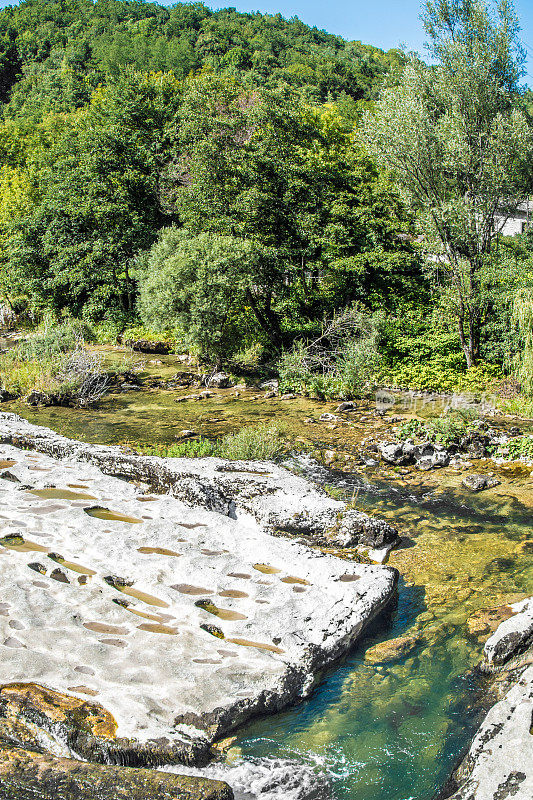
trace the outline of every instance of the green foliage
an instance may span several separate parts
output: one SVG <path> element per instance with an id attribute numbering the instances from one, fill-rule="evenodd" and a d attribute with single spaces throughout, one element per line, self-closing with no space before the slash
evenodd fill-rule
<path id="1" fill-rule="evenodd" d="M 89 405 L 97 401 L 105 391 L 108 381 L 102 366 L 102 359 L 98 354 L 88 351 L 84 346 L 83 332 L 91 333 L 83 323 L 72 321 L 48 329 L 27 338 L 0 356 L 0 388 L 14 395 L 25 397 L 35 392 L 52 399 L 54 403 L 72 402 L 82 405 Z"/>
<path id="2" fill-rule="evenodd" d="M 463 437 L 477 429 L 476 421 L 479 415 L 466 409 L 452 412 L 439 417 L 432 417 L 424 420 L 414 419 L 400 425 L 398 429 L 398 436 L 399 440 L 412 439 L 419 441 L 429 441 L 447 446 L 453 443 L 458 443 Z"/>
<path id="3" fill-rule="evenodd" d="M 88 0 L 72 0 L 68 3 L 52 3 L 45 0 L 25 0 L 18 5 L 3 9 L 0 14 L 0 102 L 9 99 L 7 114 L 73 110 L 86 102 L 91 90 L 110 76 L 116 77 L 126 66 L 145 71 L 171 71 L 180 79 L 197 70 L 236 73 L 257 85 L 289 84 L 313 101 L 324 101 L 329 97 L 371 98 L 387 72 L 404 59 L 399 51 L 385 52 L 359 42 L 351 42 L 308 26 L 296 18 L 287 21 L 279 14 L 240 13 L 231 8 L 212 11 L 201 3 L 178 3 L 170 7 L 128 0 L 92 3 Z"/>
<path id="4" fill-rule="evenodd" d="M 229 236 L 204 233 L 193 237 L 186 229 L 169 228 L 162 231 L 159 240 L 151 250 L 139 274 L 140 294 L 139 306 L 142 319 L 156 330 L 166 331 L 172 328 L 190 349 L 207 362 L 220 364 L 223 359 L 240 349 L 247 304 L 257 288 L 267 283 L 272 272 L 272 261 L 268 253 L 248 241 Z"/>
<path id="5" fill-rule="evenodd" d="M 275 460 L 288 451 L 288 446 L 281 427 L 275 424 L 268 423 L 252 427 L 246 427 L 234 434 L 229 434 L 216 441 L 205 439 L 193 440 L 175 444 L 148 447 L 136 446 L 137 449 L 145 455 L 154 455 L 162 457 L 206 457 L 210 456 L 232 460 Z"/>
<path id="6" fill-rule="evenodd" d="M 496 212 L 513 213 L 522 197 L 527 196 L 530 185 L 529 165 L 533 151 L 533 136 L 527 116 L 519 107 L 518 97 L 525 56 L 518 37 L 518 22 L 511 2 L 486 3 L 482 0 L 440 0 L 436 2 L 428 0 L 423 20 L 436 64 L 428 66 L 415 57 L 410 60 L 397 87 L 385 89 L 372 111 L 365 113 L 365 134 L 367 145 L 379 164 L 391 171 L 418 213 L 421 231 L 432 247 L 434 258 L 427 263 L 439 287 L 449 319 L 455 319 L 467 366 L 473 366 L 480 357 L 480 335 L 483 318 L 490 307 L 493 261 L 491 254 L 498 227 L 494 224 Z"/>
<path id="7" fill-rule="evenodd" d="M 379 330 L 379 319 L 374 319 L 355 309 L 349 309 L 324 323 L 320 337 L 305 342 L 301 340 L 297 341 L 290 350 L 284 352 L 278 364 L 281 391 L 298 391 L 320 399 L 350 399 L 370 390 L 373 386 L 380 360 L 378 348 Z"/>
<path id="8" fill-rule="evenodd" d="M 514 460 L 524 460 L 533 461 L 533 435 L 526 435 L 513 438 L 505 445 L 500 445 L 496 451 L 495 456 L 501 456 L 506 450 L 505 457 Z"/>
<path id="9" fill-rule="evenodd" d="M 380 381 L 387 385 L 437 391 L 475 393 L 486 391 L 502 376 L 501 366 L 483 362 L 467 370 L 461 350 L 457 332 L 444 324 L 438 305 L 433 311 L 414 308 L 404 308 L 401 315 L 388 317 L 384 322 L 380 343 L 383 359 L 379 375 Z"/>

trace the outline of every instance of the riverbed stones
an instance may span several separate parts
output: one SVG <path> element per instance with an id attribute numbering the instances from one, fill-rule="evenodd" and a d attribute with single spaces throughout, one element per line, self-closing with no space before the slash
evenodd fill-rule
<path id="1" fill-rule="evenodd" d="M 6 544 L 0 547 L 2 599 L 7 614 L 0 616 L 0 663 L 4 683 L 31 683 L 87 703 L 88 696 L 117 722 L 114 737 L 98 745 L 99 759 L 139 765 L 206 760 L 210 743 L 259 713 L 273 712 L 309 693 L 319 672 L 350 647 L 368 622 L 385 607 L 395 592 L 397 573 L 390 568 L 347 562 L 321 554 L 298 542 L 268 534 L 277 505 L 284 521 L 294 516 L 295 504 L 303 516 L 301 526 L 318 528 L 346 510 L 343 504 L 317 492 L 311 485 L 273 464 L 213 463 L 180 464 L 180 460 L 154 460 L 152 466 L 173 473 L 171 494 L 147 496 L 142 470 L 136 474 L 137 485 L 124 480 L 133 464 L 143 464 L 142 457 L 122 456 L 118 448 L 96 448 L 17 422 L 9 435 L 28 446 L 33 429 L 33 453 L 4 443 L 0 457 L 16 462 L 11 468 L 21 482 L 0 481 L 1 532 Z M 53 508 L 46 515 L 39 512 L 51 502 L 26 489 L 57 488 Z M 86 486 L 93 500 L 73 499 L 69 483 Z M 61 569 L 69 583 L 50 579 L 57 566 L 56 553 L 62 554 Z M 205 588 L 205 596 L 179 591 L 183 585 Z M 104 509 L 107 513 L 89 517 L 85 507 Z M 0 436 L 5 437 L 10 423 L 3 414 Z M 61 459 L 38 451 L 46 448 L 63 455 Z M 121 472 L 121 479 L 101 471 L 106 464 L 112 473 Z M 44 570 L 39 576 L 33 569 L 38 562 Z M 357 580 L 340 580 L 347 572 Z M 33 471 L 36 461 L 45 471 Z"/>

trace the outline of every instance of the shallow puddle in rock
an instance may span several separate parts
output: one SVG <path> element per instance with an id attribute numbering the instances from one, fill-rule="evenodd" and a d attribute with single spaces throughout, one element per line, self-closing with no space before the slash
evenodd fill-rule
<path id="1" fill-rule="evenodd" d="M 249 596 L 248 594 L 242 591 L 237 590 L 233 589 L 229 589 L 225 590 L 219 591 L 219 595 L 223 597 L 234 598 L 245 598 Z"/>
<path id="2" fill-rule="evenodd" d="M 156 623 L 144 623 L 136 627 L 140 630 L 147 631 L 147 632 L 154 633 L 172 635 L 177 635 L 179 632 L 177 628 Z"/>
<path id="3" fill-rule="evenodd" d="M 238 645 L 243 646 L 250 647 L 275 653 L 280 654 L 284 653 L 284 650 L 274 645 L 266 643 L 257 642 L 245 639 L 239 638 L 228 638 L 224 641 Z"/>
<path id="4" fill-rule="evenodd" d="M 7 459 L 8 460 L 0 460 L 0 469 L 7 469 L 12 467 L 16 465 L 17 462 L 15 460 L 11 460 Z"/>
<path id="5" fill-rule="evenodd" d="M 286 576 L 288 577 L 280 578 L 281 582 L 289 584 L 295 584 L 310 585 L 310 582 L 304 579 L 299 578 L 292 576 Z"/>
<path id="6" fill-rule="evenodd" d="M 25 540 L 22 536 L 12 535 L 0 538 L 0 545 L 9 550 L 14 550 L 20 552 L 40 552 L 47 553 L 50 549 L 29 540 Z"/>
<path id="7" fill-rule="evenodd" d="M 257 563 L 253 565 L 254 569 L 262 573 L 267 574 L 274 574 L 281 573 L 282 570 L 266 564 Z"/>
<path id="8" fill-rule="evenodd" d="M 233 621 L 246 620 L 247 616 L 229 609 L 220 608 L 210 601 L 200 601 L 195 602 L 196 606 L 215 616 L 227 621 Z"/>
<path id="9" fill-rule="evenodd" d="M 126 635 L 129 633 L 129 629 L 123 627 L 105 623 L 97 622 L 88 622 L 84 623 L 84 627 L 94 632 L 101 633 L 120 635 Z"/>
<path id="10" fill-rule="evenodd" d="M 196 523 L 178 523 L 180 527 L 182 527 L 188 529 L 195 529 L 201 527 L 208 527 L 204 524 Z"/>
<path id="11" fill-rule="evenodd" d="M 168 556 L 179 557 L 181 554 L 171 550 L 160 547 L 143 546 L 143 547 L 138 548 L 138 552 L 142 554 L 154 554 Z"/>
<path id="12" fill-rule="evenodd" d="M 68 489 L 54 488 L 46 488 L 44 489 L 39 489 L 29 490 L 31 494 L 35 495 L 43 499 L 82 500 L 96 500 L 94 496 L 87 493 L 72 491 Z"/>
<path id="13" fill-rule="evenodd" d="M 136 589 L 133 587 L 119 585 L 115 585 L 115 588 L 119 591 L 127 595 L 135 598 L 149 605 L 156 606 L 154 607 L 168 608 L 169 604 L 158 598 L 149 594 Z"/>
<path id="14" fill-rule="evenodd" d="M 96 575 L 96 571 L 82 565 L 70 561 L 65 559 L 61 556 L 57 554 L 53 553 L 49 553 L 47 556 L 55 562 L 66 568 L 86 576 L 92 576 Z"/>
<path id="15" fill-rule="evenodd" d="M 195 596 L 202 595 L 209 595 L 215 592 L 212 590 L 187 584 L 175 584 L 170 587 L 183 594 Z"/>
<path id="16" fill-rule="evenodd" d="M 99 507 L 87 508 L 84 509 L 88 515 L 102 520 L 110 521 L 123 522 L 133 524 L 142 524 L 142 520 L 110 509 L 98 506 Z"/>

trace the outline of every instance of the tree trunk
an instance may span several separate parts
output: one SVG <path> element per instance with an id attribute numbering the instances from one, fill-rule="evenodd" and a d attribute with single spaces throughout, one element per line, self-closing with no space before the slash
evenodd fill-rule
<path id="1" fill-rule="evenodd" d="M 283 342 L 278 320 L 274 312 L 268 307 L 264 309 L 260 309 L 253 294 L 248 288 L 246 298 L 249 303 L 260 326 L 265 332 L 278 350 L 281 350 Z"/>

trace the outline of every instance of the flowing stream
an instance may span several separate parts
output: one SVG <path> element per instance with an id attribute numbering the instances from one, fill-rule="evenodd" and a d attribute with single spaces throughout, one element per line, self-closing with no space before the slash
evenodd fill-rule
<path id="1" fill-rule="evenodd" d="M 449 470 L 427 476 L 406 476 L 369 470 L 353 474 L 308 468 L 308 475 L 315 481 L 332 486 L 361 509 L 394 522 L 405 538 L 403 547 L 391 553 L 389 563 L 401 572 L 398 603 L 387 616 L 375 623 L 351 653 L 324 676 L 309 699 L 284 713 L 256 721 L 240 732 L 227 751 L 227 764 L 215 764 L 201 772 L 229 780 L 238 797 L 259 797 L 265 800 L 301 800 L 329 796 L 351 800 L 432 800 L 477 727 L 482 712 L 476 701 L 477 680 L 471 675 L 492 625 L 485 612 L 533 593 L 532 468 L 499 469 L 500 487 L 474 495 L 461 487 L 461 475 Z M 114 443 L 126 441 L 170 442 L 177 429 L 192 427 L 213 435 L 280 415 L 280 402 L 263 403 L 241 398 L 237 404 L 232 392 L 223 393 L 208 406 L 192 402 L 175 404 L 175 394 L 158 390 L 111 395 L 98 411 L 23 408 L 21 404 L 3 405 L 35 422 L 87 441 Z M 308 441 L 318 426 L 303 426 L 304 417 L 321 415 L 325 406 L 300 398 L 283 407 L 283 418 L 295 427 L 295 433 Z M 404 654 L 391 660 L 386 642 L 409 636 Z M 356 425 L 349 431 L 324 430 L 324 448 L 337 439 L 349 440 Z"/>

